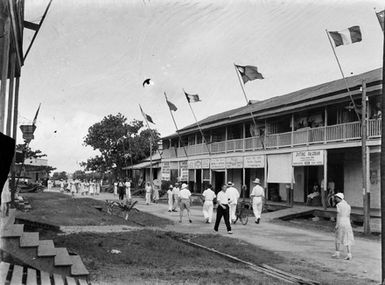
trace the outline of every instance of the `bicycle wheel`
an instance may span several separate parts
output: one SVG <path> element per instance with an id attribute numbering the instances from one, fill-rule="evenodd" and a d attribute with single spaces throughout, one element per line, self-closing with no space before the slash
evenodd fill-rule
<path id="1" fill-rule="evenodd" d="M 239 215 L 239 218 L 242 224 L 245 225 L 248 223 L 248 214 L 246 209 L 242 209 Z"/>

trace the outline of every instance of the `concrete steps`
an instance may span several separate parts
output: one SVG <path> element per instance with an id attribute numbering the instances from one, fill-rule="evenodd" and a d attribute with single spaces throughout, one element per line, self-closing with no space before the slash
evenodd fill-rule
<path id="1" fill-rule="evenodd" d="M 51 274 L 45 271 L 36 270 L 32 268 L 21 266 L 16 264 L 12 264 L 4 262 L 0 262 L 0 285 L 19 285 L 23 284 L 28 285 L 39 285 L 37 284 L 46 285 L 87 285 L 91 284 L 84 279 L 80 279 L 68 276 L 64 276 L 59 274 Z"/>
<path id="2" fill-rule="evenodd" d="M 71 278 L 69 281 L 62 281 L 58 276 L 65 276 L 69 275 L 75 277 L 87 277 L 89 273 L 82 261 L 80 256 L 76 255 L 70 255 L 66 248 L 56 248 L 52 240 L 39 240 L 39 232 L 24 232 L 24 224 L 14 224 L 15 218 L 15 211 L 13 208 L 8 217 L 1 217 L 0 222 L 1 227 L 0 232 L 1 241 L 2 246 L 1 250 L 5 253 L 21 261 L 25 264 L 36 269 L 41 270 L 42 274 L 41 278 L 48 282 L 47 275 L 50 280 L 54 280 L 56 284 L 66 284 L 73 281 Z M 21 269 L 16 265 L 11 268 L 15 275 L 14 279 L 17 284 L 23 284 L 16 282 Z M 7 265 L 5 263 L 0 266 L 0 270 L 7 271 Z M 34 273 L 30 269 L 31 275 L 30 280 L 35 280 Z M 5 283 L 1 281 L 8 276 L 0 276 L 0 285 Z M 8 281 L 12 284 L 12 279 Z M 50 278 L 50 274 L 54 274 Z M 27 274 L 27 271 L 22 274 Z"/>

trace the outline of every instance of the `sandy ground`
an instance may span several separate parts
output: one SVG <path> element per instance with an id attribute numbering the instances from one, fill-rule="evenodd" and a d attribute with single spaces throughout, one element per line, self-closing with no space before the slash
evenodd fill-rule
<path id="1" fill-rule="evenodd" d="M 223 223 L 220 225 L 219 234 L 246 241 L 262 248 L 273 251 L 286 258 L 294 260 L 298 260 L 316 265 L 328 272 L 344 273 L 359 278 L 370 279 L 380 283 L 381 275 L 381 267 L 380 242 L 357 237 L 353 249 L 353 260 L 348 261 L 332 259 L 331 256 L 334 252 L 334 237 L 332 233 L 303 229 L 271 223 L 269 223 L 269 212 L 262 216 L 261 224 L 254 224 L 254 219 L 249 219 L 249 223 L 244 226 L 240 224 L 233 225 L 233 235 L 228 235 Z M 167 205 L 162 203 L 157 204 L 145 205 L 144 199 L 137 198 L 138 202 L 136 208 L 142 211 L 147 212 L 160 217 L 169 219 L 175 223 L 167 226 L 165 230 L 187 233 L 206 234 L 213 233 L 213 224 L 204 224 L 201 206 L 193 206 L 191 212 L 193 223 L 188 223 L 188 218 L 184 216 L 183 223 L 179 223 L 179 213 L 171 212 L 167 212 Z M 102 200 L 115 198 L 111 193 L 103 193 L 94 199 Z"/>

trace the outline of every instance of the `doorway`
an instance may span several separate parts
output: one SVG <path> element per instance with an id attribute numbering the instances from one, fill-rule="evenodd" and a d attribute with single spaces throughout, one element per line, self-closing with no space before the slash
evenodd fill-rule
<path id="1" fill-rule="evenodd" d="M 213 171 L 214 183 L 214 192 L 217 193 L 221 190 L 222 185 L 226 184 L 225 183 L 225 171 Z"/>

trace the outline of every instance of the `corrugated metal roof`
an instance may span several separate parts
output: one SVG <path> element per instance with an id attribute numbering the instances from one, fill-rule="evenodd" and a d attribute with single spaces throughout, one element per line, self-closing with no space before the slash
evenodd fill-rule
<path id="1" fill-rule="evenodd" d="M 275 114 L 306 106 L 315 105 L 337 99 L 346 98 L 349 96 L 346 89 L 345 83 L 343 79 L 332 81 L 279 96 L 274 97 L 266 100 L 256 102 L 252 104 L 223 112 L 210 116 L 198 122 L 202 129 L 209 128 L 222 125 L 226 123 L 240 121 L 248 118 L 252 112 L 255 117 L 266 116 L 270 114 Z M 359 89 L 362 83 L 362 80 L 366 80 L 367 85 L 378 85 L 378 90 L 381 89 L 382 79 L 382 67 L 374 70 L 346 78 L 347 84 L 352 94 L 360 94 Z M 195 123 L 178 130 L 182 133 L 188 133 L 197 129 L 197 124 Z M 168 138 L 176 136 L 178 134 L 173 134 L 163 138 Z"/>

